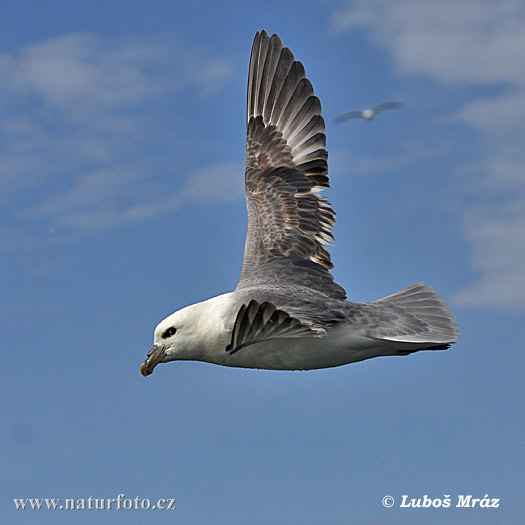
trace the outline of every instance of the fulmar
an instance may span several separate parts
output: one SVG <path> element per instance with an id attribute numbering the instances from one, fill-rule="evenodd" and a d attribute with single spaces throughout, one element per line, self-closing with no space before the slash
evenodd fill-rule
<path id="1" fill-rule="evenodd" d="M 401 356 L 424 350 L 441 350 L 447 348 L 459 338 L 457 326 L 447 305 L 431 286 L 419 283 L 376 301 L 364 303 L 347 301 L 344 289 L 335 282 L 330 272 L 333 265 L 326 247 L 333 240 L 332 229 L 336 215 L 321 191 L 329 187 L 325 127 L 320 104 L 302 65 L 276 34 L 271 37 L 264 30 L 257 33 L 253 43 L 248 74 L 245 188 L 248 220 L 244 257 L 239 281 L 234 291 L 180 309 L 159 323 L 154 332 L 154 344 L 140 368 L 144 376 L 150 375 L 158 364 L 178 360 L 193 360 L 234 367 L 280 370 L 307 370 L 334 367 L 380 356 Z"/>

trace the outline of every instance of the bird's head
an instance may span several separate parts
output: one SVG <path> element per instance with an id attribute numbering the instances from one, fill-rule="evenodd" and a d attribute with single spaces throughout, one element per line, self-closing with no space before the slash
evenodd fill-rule
<path id="1" fill-rule="evenodd" d="M 147 376 L 152 373 L 157 364 L 177 360 L 206 360 L 206 354 L 217 348 L 224 349 L 228 342 L 229 332 L 225 329 L 224 320 L 224 306 L 229 305 L 228 294 L 220 296 L 182 308 L 166 318 L 157 325 L 154 334 L 154 344 L 140 368 L 142 375 Z"/>
<path id="2" fill-rule="evenodd" d="M 143 362 L 140 368 L 142 374 L 146 376 L 150 375 L 153 371 L 157 364 L 176 360 L 191 359 L 195 359 L 198 346 L 198 332 L 200 312 L 199 303 L 194 305 L 189 306 L 177 311 L 159 323 L 156 328 L 154 334 L 154 342 L 153 346 L 147 355 L 147 359 Z"/>

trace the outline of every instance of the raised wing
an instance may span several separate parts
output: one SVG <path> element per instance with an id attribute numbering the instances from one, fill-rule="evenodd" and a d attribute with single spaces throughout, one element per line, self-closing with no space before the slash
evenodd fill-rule
<path id="1" fill-rule="evenodd" d="M 336 122 L 340 123 L 353 118 L 363 118 L 363 111 L 361 110 L 353 110 L 343 114 L 336 118 Z"/>
<path id="2" fill-rule="evenodd" d="M 311 287 L 333 296 L 345 298 L 344 290 L 334 282 L 329 270 L 333 265 L 325 247 L 333 238 L 331 228 L 335 221 L 335 214 L 327 200 L 319 194 L 321 189 L 329 187 L 325 130 L 319 99 L 315 95 L 301 63 L 295 60 L 291 51 L 283 46 L 281 39 L 276 34 L 271 37 L 263 30 L 255 36 L 250 60 L 247 103 L 247 133 L 245 186 L 248 214 L 248 226 L 243 265 L 238 288 L 264 283 L 282 282 L 283 274 L 287 274 L 286 283 Z"/>
<path id="3" fill-rule="evenodd" d="M 404 105 L 400 102 L 385 102 L 377 105 L 372 108 L 372 111 L 377 114 L 378 113 L 385 110 L 394 109 L 401 109 Z"/>

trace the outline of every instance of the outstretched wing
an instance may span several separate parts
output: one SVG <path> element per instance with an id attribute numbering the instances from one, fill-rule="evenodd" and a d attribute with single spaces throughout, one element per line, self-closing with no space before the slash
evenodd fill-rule
<path id="1" fill-rule="evenodd" d="M 378 113 L 385 110 L 394 109 L 401 109 L 404 105 L 400 102 L 385 102 L 377 105 L 372 108 L 372 111 L 377 114 Z"/>
<path id="2" fill-rule="evenodd" d="M 335 119 L 336 123 L 340 123 L 353 118 L 364 118 L 363 115 L 363 111 L 361 110 L 352 110 L 341 115 Z"/>
<path id="3" fill-rule="evenodd" d="M 284 47 L 280 38 L 262 31 L 255 36 L 250 60 L 247 102 L 247 133 L 245 186 L 248 214 L 248 225 L 243 265 L 238 288 L 256 285 L 286 282 L 316 289 L 334 297 L 345 298 L 344 290 L 334 282 L 329 270 L 333 265 L 325 247 L 333 238 L 331 228 L 335 221 L 335 214 L 327 200 L 319 194 L 321 190 L 329 186 L 325 130 L 319 99 L 315 95 L 301 63 L 296 61 L 291 51 Z"/>

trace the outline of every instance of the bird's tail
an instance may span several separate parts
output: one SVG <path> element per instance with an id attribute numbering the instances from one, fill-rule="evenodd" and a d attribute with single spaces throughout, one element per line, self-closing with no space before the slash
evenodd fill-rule
<path id="1" fill-rule="evenodd" d="M 368 304 L 378 306 L 380 311 L 384 313 L 388 321 L 375 329 L 372 334 L 374 338 L 403 343 L 415 343 L 419 349 L 445 349 L 459 338 L 459 331 L 453 316 L 448 307 L 439 294 L 430 286 L 423 283 L 417 283 L 401 291 Z"/>

